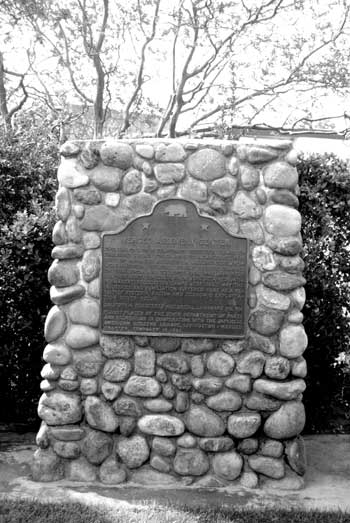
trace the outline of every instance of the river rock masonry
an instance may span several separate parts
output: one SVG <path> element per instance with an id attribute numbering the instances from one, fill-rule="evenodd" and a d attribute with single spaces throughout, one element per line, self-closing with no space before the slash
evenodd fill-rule
<path id="1" fill-rule="evenodd" d="M 247 145 L 224 141 L 137 139 L 65 143 L 61 149 L 62 160 L 58 169 L 59 188 L 56 197 L 57 222 L 53 230 L 52 264 L 48 271 L 52 307 L 46 319 L 42 396 L 37 410 L 42 422 L 38 435 L 32 471 L 35 481 L 71 480 L 115 485 L 130 482 L 149 485 L 214 487 L 236 485 L 251 487 L 302 489 L 305 470 L 305 448 L 300 434 L 306 421 L 302 397 L 305 388 L 306 364 L 303 354 L 307 344 L 302 311 L 305 300 L 300 215 L 298 211 L 298 178 L 295 153 L 289 141 L 275 139 L 264 145 Z M 229 232 L 249 239 L 248 325 L 245 339 L 229 339 L 107 335 L 100 331 L 101 236 L 103 232 L 119 232 L 133 219 L 150 213 L 156 203 L 170 198 L 181 198 L 193 202 L 201 215 L 212 217 Z"/>

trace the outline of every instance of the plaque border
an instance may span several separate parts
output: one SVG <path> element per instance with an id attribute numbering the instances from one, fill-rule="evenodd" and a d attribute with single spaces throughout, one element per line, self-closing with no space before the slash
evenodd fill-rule
<path id="1" fill-rule="evenodd" d="M 156 201 L 153 205 L 150 213 L 141 215 L 131 219 L 124 227 L 116 231 L 104 231 L 101 236 L 101 273 L 99 286 L 100 288 L 100 309 L 101 311 L 99 325 L 99 329 L 102 334 L 111 335 L 120 335 L 164 337 L 191 338 L 229 339 L 244 339 L 247 333 L 249 309 L 248 302 L 248 291 L 249 283 L 248 279 L 249 271 L 250 247 L 251 241 L 243 235 L 230 233 L 227 228 L 223 225 L 215 218 L 211 216 L 202 216 L 196 203 L 186 199 L 178 197 L 174 197 Z M 108 236 L 122 233 L 133 223 L 141 219 L 152 216 L 157 206 L 164 203 L 172 203 L 175 202 L 185 202 L 193 205 L 199 217 L 211 220 L 217 224 L 228 236 L 246 240 L 247 244 L 246 277 L 245 295 L 244 316 L 244 333 L 237 335 L 227 335 L 219 334 L 215 335 L 199 334 L 190 334 L 167 332 L 126 331 L 108 330 L 102 329 L 102 313 L 103 287 L 103 277 L 104 279 L 102 258 L 105 236 Z"/>

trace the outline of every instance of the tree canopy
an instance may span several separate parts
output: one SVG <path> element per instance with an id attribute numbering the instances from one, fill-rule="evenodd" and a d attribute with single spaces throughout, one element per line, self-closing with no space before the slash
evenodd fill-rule
<path id="1" fill-rule="evenodd" d="M 173 136 L 189 132 L 202 122 L 224 119 L 232 123 L 249 124 L 261 121 L 273 121 L 280 125 L 305 124 L 320 117 L 328 124 L 335 115 L 332 108 L 329 115 L 320 106 L 320 98 L 337 95 L 339 101 L 350 89 L 349 54 L 346 42 L 350 26 L 350 7 L 347 0 L 331 0 L 326 4 L 320 0 L 238 0 L 234 1 L 208 0 L 15 0 L 4 0 L 0 7 L 2 19 L 0 57 L 0 103 L 3 126 L 8 133 L 21 122 L 19 116 L 23 108 L 36 108 L 36 114 L 49 114 L 63 134 L 72 132 L 72 123 L 78 135 L 76 122 L 92 122 L 90 134 L 98 137 L 107 133 L 119 136 L 141 129 L 158 136 L 166 135 Z"/>

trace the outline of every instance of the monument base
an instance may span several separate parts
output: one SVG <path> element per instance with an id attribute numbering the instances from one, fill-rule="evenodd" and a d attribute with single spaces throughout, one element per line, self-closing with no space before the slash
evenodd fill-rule
<path id="1" fill-rule="evenodd" d="M 53 306 L 46 319 L 42 396 L 37 410 L 43 422 L 38 434 L 33 469 L 34 480 L 53 481 L 65 478 L 75 481 L 97 481 L 109 485 L 131 482 L 142 484 L 210 487 L 231 485 L 302 488 L 305 469 L 305 449 L 300 435 L 306 419 L 301 397 L 305 389 L 306 364 L 302 355 L 307 343 L 301 310 L 305 300 L 299 214 L 296 157 L 288 141 L 273 140 L 267 145 L 245 145 L 224 141 L 134 140 L 122 141 L 67 142 L 61 149 L 62 161 L 58 171 L 59 188 L 56 199 L 57 222 L 53 231 L 53 263 L 48 271 Z M 183 214 L 193 212 L 198 223 L 186 228 Z M 157 234 L 152 236 L 152 217 L 157 217 Z M 164 233 L 162 226 L 173 227 L 171 234 Z M 129 235 L 134 223 L 143 225 Z M 135 246 L 125 249 L 124 240 Z M 219 228 L 210 236 L 211 225 Z"/>

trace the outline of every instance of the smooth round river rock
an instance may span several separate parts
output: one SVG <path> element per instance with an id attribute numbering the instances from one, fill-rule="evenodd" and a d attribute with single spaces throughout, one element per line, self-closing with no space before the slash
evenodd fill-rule
<path id="1" fill-rule="evenodd" d="M 89 178 L 87 174 L 83 173 L 81 167 L 72 160 L 67 160 L 63 159 L 58 169 L 57 178 L 60 184 L 65 188 L 75 189 L 74 188 L 86 185 L 89 183 Z"/>
<path id="2" fill-rule="evenodd" d="M 243 459 L 236 451 L 231 451 L 227 452 L 216 454 L 213 459 L 213 468 L 215 473 L 220 477 L 226 480 L 233 480 L 237 478 L 240 474 L 243 466 Z"/>
<path id="3" fill-rule="evenodd" d="M 60 459 L 52 449 L 44 449 L 40 448 L 35 451 L 33 458 L 33 462 L 31 470 L 33 479 L 35 481 L 39 481 L 43 482 L 50 481 L 56 481 L 62 479 L 64 476 L 64 467 L 63 460 Z"/>
<path id="4" fill-rule="evenodd" d="M 101 482 L 105 484 L 109 484 L 113 485 L 123 483 L 126 478 L 126 472 L 122 465 L 112 456 L 104 461 L 100 468 L 99 474 Z"/>
<path id="5" fill-rule="evenodd" d="M 264 427 L 264 431 L 267 436 L 274 439 L 284 439 L 296 436 L 303 430 L 305 423 L 305 409 L 302 403 L 297 401 L 288 401 L 281 406 L 278 410 L 269 416 L 266 421 Z"/>
<path id="6" fill-rule="evenodd" d="M 210 397 L 206 401 L 208 407 L 214 410 L 219 411 L 234 411 L 239 409 L 242 404 L 242 400 L 239 394 L 233 391 L 225 391 Z"/>
<path id="7" fill-rule="evenodd" d="M 90 430 L 86 437 L 83 440 L 81 448 L 83 453 L 90 463 L 95 464 L 101 464 L 110 454 L 112 450 L 113 444 L 112 437 L 107 434 L 103 432 L 94 430 Z"/>
<path id="8" fill-rule="evenodd" d="M 76 301 L 69 306 L 68 313 L 70 320 L 74 323 L 79 323 L 87 325 L 93 327 L 98 327 L 99 323 L 99 306 L 98 302 L 89 298 L 84 298 Z"/>
<path id="9" fill-rule="evenodd" d="M 131 376 L 127 382 L 124 388 L 125 393 L 132 396 L 147 397 L 154 397 L 158 396 L 161 390 L 160 384 L 153 378 L 149 377 L 135 376 Z"/>
<path id="10" fill-rule="evenodd" d="M 62 289 L 52 286 L 50 289 L 50 295 L 51 301 L 57 305 L 61 305 L 66 304 L 82 296 L 85 292 L 85 288 L 81 285 L 71 285 L 73 286 L 66 287 Z"/>
<path id="11" fill-rule="evenodd" d="M 242 413 L 232 414 L 228 419 L 228 432 L 232 435 L 237 438 L 247 438 L 255 434 L 261 423 L 261 417 L 259 413 L 240 412 Z"/>
<path id="12" fill-rule="evenodd" d="M 60 309 L 56 306 L 51 308 L 48 314 L 45 322 L 44 333 L 45 338 L 47 342 L 51 342 L 55 340 L 62 335 L 65 330 L 67 323 L 67 319 L 65 313 Z"/>
<path id="13" fill-rule="evenodd" d="M 235 193 L 237 185 L 237 180 L 236 180 L 230 176 L 226 177 L 218 180 L 215 180 L 211 185 L 211 191 L 217 195 L 223 198 L 230 198 Z"/>
<path id="14" fill-rule="evenodd" d="M 297 398 L 299 394 L 303 393 L 306 387 L 304 380 L 300 379 L 296 379 L 285 382 L 282 382 L 265 379 L 258 379 L 254 382 L 253 389 L 258 392 L 264 394 L 283 400 L 291 400 Z"/>
<path id="15" fill-rule="evenodd" d="M 301 224 L 301 216 L 299 212 L 293 208 L 288 207 L 277 204 L 274 204 L 267 207 L 264 214 L 264 221 L 267 232 L 276 236 L 292 236 L 297 234 L 300 232 Z"/>
<path id="16" fill-rule="evenodd" d="M 267 359 L 265 366 L 265 373 L 269 378 L 276 379 L 285 379 L 288 375 L 290 371 L 290 364 L 289 360 L 283 357 L 279 356 L 275 356 Z"/>
<path id="17" fill-rule="evenodd" d="M 232 373 L 235 363 L 232 357 L 228 354 L 224 352 L 220 351 L 215 351 L 208 357 L 207 364 L 208 371 L 215 376 L 227 376 Z"/>
<path id="18" fill-rule="evenodd" d="M 44 361 L 51 364 L 56 365 L 65 365 L 70 362 L 71 358 L 71 352 L 69 348 L 61 342 L 57 342 L 55 343 L 51 343 L 46 346 L 44 350 L 43 357 Z"/>
<path id="19" fill-rule="evenodd" d="M 249 374 L 253 378 L 257 378 L 262 374 L 265 362 L 265 358 L 264 354 L 257 350 L 253 350 L 242 354 L 239 359 L 237 366 L 238 371 L 243 374 Z"/>
<path id="20" fill-rule="evenodd" d="M 217 151 L 212 149 L 201 149 L 201 150 L 192 154 L 187 161 L 187 169 L 190 175 L 191 175 L 195 178 L 206 181 L 211 181 L 223 177 L 225 173 L 225 157 Z"/>
<path id="21" fill-rule="evenodd" d="M 286 443 L 286 453 L 288 462 L 291 468 L 300 475 L 304 475 L 306 471 L 306 454 L 305 443 L 301 437 L 298 437 L 293 440 Z"/>
<path id="22" fill-rule="evenodd" d="M 155 167 L 155 176 L 158 182 L 162 184 L 167 185 L 181 181 L 185 177 L 185 173 L 183 165 L 174 163 L 168 163 L 164 164 L 160 164 Z"/>
<path id="23" fill-rule="evenodd" d="M 257 292 L 258 304 L 275 310 L 280 310 L 285 311 L 289 309 L 290 303 L 290 298 L 282 293 L 279 293 L 262 285 L 258 285 Z"/>
<path id="24" fill-rule="evenodd" d="M 164 354 L 158 356 L 157 360 L 157 364 L 171 372 L 179 373 L 180 374 L 187 373 L 189 370 L 189 364 L 187 359 L 185 355 L 180 352 L 176 353 Z"/>
<path id="25" fill-rule="evenodd" d="M 68 189 L 64 187 L 58 189 L 55 199 L 55 209 L 57 218 L 63 222 L 67 220 L 71 210 L 71 202 L 70 193 Z"/>
<path id="26" fill-rule="evenodd" d="M 208 458 L 204 452 L 199 449 L 179 449 L 176 454 L 174 461 L 174 470 L 179 474 L 185 476 L 191 475 L 195 476 L 199 476 L 205 474 L 209 469 L 209 462 Z"/>
<path id="27" fill-rule="evenodd" d="M 131 366 L 130 362 L 124 359 L 110 359 L 105 363 L 103 371 L 103 377 L 107 380 L 111 382 L 122 382 L 126 380 L 129 376 L 131 372 Z"/>
<path id="28" fill-rule="evenodd" d="M 298 181 L 298 174 L 296 169 L 287 163 L 281 162 L 275 162 L 266 167 L 264 171 L 264 179 L 266 186 L 271 188 L 286 189 L 291 189 L 295 187 Z"/>
<path id="29" fill-rule="evenodd" d="M 298 325 L 296 326 L 292 325 L 281 330 L 280 336 L 280 354 L 288 358 L 296 358 L 302 355 L 307 346 L 308 340 L 305 331 L 303 327 Z"/>
<path id="30" fill-rule="evenodd" d="M 258 310 L 251 314 L 249 321 L 249 325 L 252 329 L 265 336 L 270 336 L 274 334 L 278 331 L 281 326 L 283 321 L 284 315 L 282 311 L 277 311 L 269 310 L 271 311 L 263 310 Z"/>
<path id="31" fill-rule="evenodd" d="M 114 141 L 110 140 L 105 142 L 102 146 L 100 150 L 101 159 L 104 164 L 108 166 L 116 167 L 122 169 L 127 169 L 131 166 L 132 162 L 132 158 L 133 152 L 131 147 L 128 143 Z"/>
<path id="32" fill-rule="evenodd" d="M 207 187 L 205 183 L 197 180 L 190 179 L 185 181 L 181 187 L 180 192 L 180 196 L 185 199 L 194 200 L 198 202 L 205 202 L 208 196 L 208 192 Z"/>
<path id="33" fill-rule="evenodd" d="M 185 416 L 185 423 L 188 430 L 199 436 L 206 437 L 213 437 L 220 436 L 224 433 L 225 429 L 225 424 L 221 418 L 211 410 L 203 406 L 192 406 Z"/>
<path id="34" fill-rule="evenodd" d="M 279 479 L 283 478 L 285 473 L 283 461 L 275 458 L 262 456 L 251 456 L 247 459 L 250 466 L 254 471 L 259 472 L 264 475 L 275 479 Z"/>
<path id="35" fill-rule="evenodd" d="M 213 377 L 209 377 L 205 378 L 197 378 L 192 381 L 193 387 L 199 392 L 206 395 L 213 395 L 219 392 L 223 388 L 223 383 L 221 379 Z"/>
<path id="36" fill-rule="evenodd" d="M 199 444 L 200 448 L 206 451 L 213 452 L 222 452 L 230 450 L 234 445 L 234 441 L 230 437 L 226 437 L 222 437 L 204 438 L 199 439 Z"/>
<path id="37" fill-rule="evenodd" d="M 119 422 L 112 408 L 109 404 L 95 396 L 88 396 L 85 401 L 85 411 L 86 419 L 89 425 L 93 428 L 98 429 L 105 432 L 114 432 L 118 426 Z"/>
<path id="38" fill-rule="evenodd" d="M 79 349 L 87 347 L 93 345 L 97 343 L 99 339 L 99 331 L 91 327 L 84 325 L 71 325 L 67 333 L 66 338 L 66 342 L 71 348 L 75 349 Z"/>
<path id="39" fill-rule="evenodd" d="M 269 273 L 264 274 L 263 279 L 265 286 L 273 289 L 279 291 L 291 291 L 305 284 L 306 280 L 299 274 L 293 274 L 280 271 L 267 272 Z"/>
<path id="40" fill-rule="evenodd" d="M 126 437 L 119 438 L 117 444 L 117 452 L 123 462 L 131 469 L 139 467 L 148 459 L 149 455 L 149 448 L 146 440 L 143 436 L 139 435 L 135 435 L 128 438 Z"/>
<path id="41" fill-rule="evenodd" d="M 185 429 L 184 423 L 180 419 L 170 415 L 146 415 L 141 418 L 138 422 L 138 428 L 143 432 L 147 434 L 158 436 L 165 436 L 165 437 L 181 435 Z"/>
<path id="42" fill-rule="evenodd" d="M 73 261 L 55 260 L 51 265 L 48 271 L 48 279 L 50 284 L 60 288 L 63 287 L 67 287 L 73 285 L 77 283 L 79 278 L 79 270 L 76 263 L 76 260 Z"/>
<path id="43" fill-rule="evenodd" d="M 66 392 L 52 391 L 53 392 L 44 393 L 40 398 L 38 410 L 38 415 L 49 425 L 66 425 L 72 423 L 76 423 L 80 421 L 82 416 L 82 411 L 80 398 L 78 395 Z"/>

